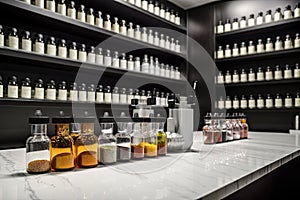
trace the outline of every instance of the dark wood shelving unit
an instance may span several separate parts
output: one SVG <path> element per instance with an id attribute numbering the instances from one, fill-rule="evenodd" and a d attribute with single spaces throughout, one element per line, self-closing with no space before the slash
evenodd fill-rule
<path id="1" fill-rule="evenodd" d="M 288 113 L 296 113 L 300 112 L 300 108 L 290 107 L 292 108 L 288 108 L 282 107 L 284 108 L 263 108 L 259 109 L 259 108 L 252 109 L 248 108 L 244 109 L 218 109 L 216 110 L 222 111 L 226 111 L 230 113 L 262 113 L 275 113 L 279 112 Z"/>

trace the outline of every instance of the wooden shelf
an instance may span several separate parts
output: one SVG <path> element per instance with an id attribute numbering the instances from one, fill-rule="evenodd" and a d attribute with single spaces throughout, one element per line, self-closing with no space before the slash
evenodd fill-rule
<path id="1" fill-rule="evenodd" d="M 271 113 L 275 112 L 273 113 L 282 112 L 294 112 L 292 113 L 300 112 L 300 108 L 290 107 L 292 108 L 273 108 L 269 109 L 265 108 L 259 109 L 258 108 L 252 109 L 247 108 L 245 109 L 216 109 L 222 111 L 226 111 L 230 113 L 240 113 L 238 112 L 245 113 L 249 112 L 254 113 L 256 112 L 261 113 Z"/>
<path id="2" fill-rule="evenodd" d="M 244 34 L 250 32 L 264 31 L 267 29 L 268 31 L 272 31 L 273 29 L 285 27 L 286 26 L 295 25 L 299 23 L 300 25 L 300 18 L 292 18 L 294 19 L 283 20 L 275 22 L 267 23 L 250 27 L 247 27 L 245 28 L 232 31 L 219 34 L 216 34 L 216 37 L 219 38 L 236 35 L 240 34 Z"/>

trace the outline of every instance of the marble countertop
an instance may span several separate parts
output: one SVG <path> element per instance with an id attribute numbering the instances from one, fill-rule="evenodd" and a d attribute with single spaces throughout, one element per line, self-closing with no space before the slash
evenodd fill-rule
<path id="1" fill-rule="evenodd" d="M 169 154 L 165 157 L 161 157 L 153 159 L 146 159 L 142 161 L 132 161 L 128 163 L 120 163 L 109 166 L 104 166 L 88 169 L 77 169 L 68 172 L 52 173 L 37 175 L 30 175 L 25 172 L 25 149 L 4 150 L 0 151 L 0 199 L 6 200 L 25 199 L 86 199 L 194 199 L 198 198 L 209 199 L 218 199 L 228 195 L 254 181 L 292 159 L 300 155 L 300 141 L 299 136 L 286 134 L 274 133 L 262 133 L 250 132 L 248 140 L 241 140 L 228 143 L 212 145 L 203 145 L 200 134 L 195 132 L 194 144 L 192 152 L 173 154 Z"/>

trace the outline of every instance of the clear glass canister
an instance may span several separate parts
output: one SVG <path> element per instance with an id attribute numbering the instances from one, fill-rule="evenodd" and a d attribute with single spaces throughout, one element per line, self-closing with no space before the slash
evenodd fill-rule
<path id="1" fill-rule="evenodd" d="M 29 117 L 29 123 L 31 127 L 31 132 L 32 136 L 29 137 L 26 142 L 26 169 L 28 173 L 45 173 L 50 171 L 50 155 L 49 146 L 50 140 L 48 136 L 47 135 L 47 130 L 49 121 L 49 117 L 45 116 L 42 116 L 42 114 L 40 110 L 36 110 L 34 116 Z"/>
<path id="2" fill-rule="evenodd" d="M 142 133 L 145 137 L 144 146 L 144 151 L 145 157 L 157 157 L 157 136 L 156 131 L 154 128 L 154 122 L 153 124 L 150 120 L 150 118 L 144 118 L 142 124 L 141 123 Z"/>
<path id="3" fill-rule="evenodd" d="M 142 135 L 142 131 L 141 127 L 142 123 L 142 119 L 140 118 L 133 118 L 133 130 L 131 136 L 131 158 L 136 160 L 140 160 L 144 158 L 144 144 L 145 138 L 143 133 Z"/>
<path id="4" fill-rule="evenodd" d="M 98 139 L 99 143 L 98 150 L 98 161 L 102 164 L 112 164 L 116 162 L 117 160 L 117 143 L 116 139 L 113 134 L 114 120 L 114 118 L 105 116 L 106 117 L 100 118 L 99 119 L 100 127 L 101 131 L 100 135 Z"/>
<path id="5" fill-rule="evenodd" d="M 75 119 L 76 123 L 80 123 L 80 133 L 78 137 L 75 142 L 76 154 L 76 163 L 78 167 L 96 167 L 98 164 L 98 139 L 96 135 L 94 133 L 94 127 L 96 119 L 96 118 L 92 116 L 88 116 L 88 112 L 85 112 L 85 115 L 81 117 Z M 76 128 L 73 123 L 73 128 Z M 76 134 L 73 135 L 76 136 Z"/>
<path id="6" fill-rule="evenodd" d="M 125 117 L 121 117 L 116 119 L 118 128 L 118 133 L 116 134 L 117 146 L 117 161 L 122 161 L 120 162 L 129 161 L 131 158 L 131 138 L 130 134 L 132 133 L 133 123 L 131 119 L 132 118 Z"/>
<path id="7" fill-rule="evenodd" d="M 167 135 L 165 131 L 164 130 L 165 118 L 159 117 L 155 118 L 152 118 L 151 120 L 155 126 L 155 130 L 157 137 L 157 152 L 158 156 L 165 156 L 167 153 Z"/>

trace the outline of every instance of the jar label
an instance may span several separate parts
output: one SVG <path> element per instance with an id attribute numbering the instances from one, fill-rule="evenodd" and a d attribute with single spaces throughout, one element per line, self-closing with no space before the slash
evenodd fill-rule
<path id="1" fill-rule="evenodd" d="M 276 42 L 275 45 L 275 50 L 282 50 L 282 42 Z"/>
<path id="2" fill-rule="evenodd" d="M 233 74 L 233 81 L 234 83 L 238 83 L 239 81 L 239 75 L 235 74 L 234 76 Z"/>
<path id="3" fill-rule="evenodd" d="M 175 74 L 175 78 L 179 80 L 180 78 L 180 72 L 176 72 Z"/>
<path id="4" fill-rule="evenodd" d="M 274 16 L 274 21 L 278 21 L 281 20 L 281 13 L 275 13 Z"/>
<path id="5" fill-rule="evenodd" d="M 79 101 L 86 101 L 87 100 L 87 96 L 86 91 L 79 91 Z"/>
<path id="6" fill-rule="evenodd" d="M 20 48 L 19 47 L 19 41 L 18 37 L 10 36 L 9 37 L 9 47 L 16 49 Z"/>
<path id="7" fill-rule="evenodd" d="M 63 89 L 59 89 L 58 92 L 58 100 L 61 100 L 66 101 L 67 99 L 67 90 Z"/>
<path id="8" fill-rule="evenodd" d="M 69 52 L 69 58 L 74 60 L 78 60 L 77 59 L 78 54 L 77 56 L 77 50 L 73 49 L 70 49 Z"/>
<path id="9" fill-rule="evenodd" d="M 299 48 L 300 46 L 300 39 L 296 39 L 294 42 L 295 44 L 295 48 Z"/>
<path id="10" fill-rule="evenodd" d="M 175 51 L 176 51 L 176 47 L 175 43 L 171 43 L 170 48 L 170 50 Z M 150 40 L 149 43 L 151 43 Z"/>
<path id="11" fill-rule="evenodd" d="M 70 94 L 69 99 L 71 101 L 78 101 L 78 91 L 76 90 L 70 90 Z"/>
<path id="12" fill-rule="evenodd" d="M 225 24 L 225 32 L 231 31 L 231 24 Z"/>
<path id="13" fill-rule="evenodd" d="M 105 93 L 105 99 L 104 97 L 105 103 L 110 103 L 113 101 L 111 100 L 112 96 L 111 93 Z"/>
<path id="14" fill-rule="evenodd" d="M 265 20 L 266 23 L 268 23 L 272 22 L 272 15 L 266 15 Z"/>
<path id="15" fill-rule="evenodd" d="M 32 42 L 31 41 L 26 39 L 22 39 L 22 49 L 26 51 L 32 51 Z"/>
<path id="16" fill-rule="evenodd" d="M 47 89 L 46 92 L 46 99 L 51 100 L 56 100 L 56 89 Z"/>
<path id="17" fill-rule="evenodd" d="M 165 10 L 164 9 L 160 9 L 160 16 L 161 18 L 165 18 Z"/>
<path id="18" fill-rule="evenodd" d="M 273 43 L 269 43 L 267 44 L 266 45 L 266 51 L 273 51 L 274 50 L 273 47 Z"/>
<path id="19" fill-rule="evenodd" d="M 249 79 L 250 82 L 255 81 L 255 74 L 253 73 L 251 73 L 248 75 Z"/>
<path id="20" fill-rule="evenodd" d="M 231 50 L 229 49 L 230 50 L 225 50 L 225 57 L 231 57 Z"/>
<path id="21" fill-rule="evenodd" d="M 58 47 L 58 56 L 63 58 L 67 58 L 67 48 L 65 47 Z"/>
<path id="22" fill-rule="evenodd" d="M 79 51 L 79 58 L 78 56 L 79 60 L 79 61 L 84 62 L 88 61 L 87 60 L 87 53 L 82 51 Z"/>
<path id="23" fill-rule="evenodd" d="M 96 64 L 101 65 L 103 65 L 103 56 L 101 55 L 96 55 Z"/>
<path id="24" fill-rule="evenodd" d="M 218 101 L 218 108 L 220 109 L 224 109 L 224 101 Z"/>
<path id="25" fill-rule="evenodd" d="M 239 25 L 238 22 L 234 22 L 232 25 L 232 29 L 235 30 L 239 29 Z"/>
<path id="26" fill-rule="evenodd" d="M 95 92 L 93 92 L 89 91 L 88 94 L 88 101 L 91 102 L 95 102 Z"/>
<path id="27" fill-rule="evenodd" d="M 248 26 L 254 26 L 255 24 L 255 20 L 251 18 L 251 19 L 248 20 Z"/>
<path id="28" fill-rule="evenodd" d="M 154 14 L 159 16 L 160 10 L 159 6 L 155 6 L 154 9 Z"/>
<path id="29" fill-rule="evenodd" d="M 47 54 L 51 56 L 56 56 L 56 46 L 54 45 L 49 45 L 48 43 L 47 48 Z"/>
<path id="30" fill-rule="evenodd" d="M 148 9 L 148 10 L 150 13 L 154 13 L 154 5 L 153 4 L 149 4 Z"/>
<path id="31" fill-rule="evenodd" d="M 18 98 L 18 86 L 16 86 L 8 85 L 8 98 Z"/>
<path id="32" fill-rule="evenodd" d="M 44 88 L 35 88 L 35 96 L 33 96 L 37 99 L 44 99 Z"/>
<path id="33" fill-rule="evenodd" d="M 135 0 L 135 5 L 139 7 L 141 7 L 141 0 Z"/>
<path id="34" fill-rule="evenodd" d="M 103 96 L 103 92 L 97 92 L 96 95 L 96 101 L 100 103 L 103 103 L 104 99 Z"/>
<path id="35" fill-rule="evenodd" d="M 34 46 L 35 48 L 35 52 L 39 53 L 40 54 L 44 54 L 45 52 L 44 43 L 38 42 L 36 42 Z"/>
<path id="36" fill-rule="evenodd" d="M 175 73 L 173 69 L 170 74 L 170 78 L 175 79 Z"/>
<path id="37" fill-rule="evenodd" d="M 245 20 L 241 20 L 243 21 L 240 21 L 240 28 L 246 28 L 247 24 Z"/>
<path id="38" fill-rule="evenodd" d="M 260 72 L 262 73 L 257 73 L 257 80 L 259 81 L 263 81 L 264 79 L 264 73 Z"/>
<path id="39" fill-rule="evenodd" d="M 160 41 L 160 45 L 158 45 L 162 48 L 165 48 L 165 40 L 161 39 Z"/>
<path id="40" fill-rule="evenodd" d="M 21 89 L 21 98 L 24 98 L 31 99 L 31 94 L 32 90 L 31 92 L 31 87 L 22 86 Z"/>
<path id="41" fill-rule="evenodd" d="M 225 83 L 231 83 L 231 76 L 230 75 L 226 75 L 225 78 Z"/>
<path id="42" fill-rule="evenodd" d="M 284 45 L 285 43 L 284 48 L 287 49 L 293 48 L 292 47 L 292 41 L 285 41 Z"/>

